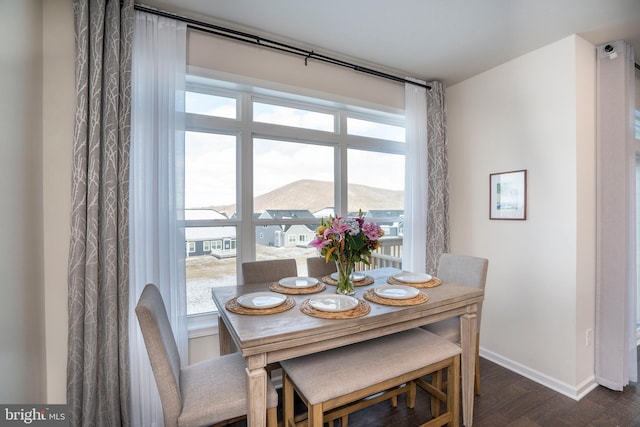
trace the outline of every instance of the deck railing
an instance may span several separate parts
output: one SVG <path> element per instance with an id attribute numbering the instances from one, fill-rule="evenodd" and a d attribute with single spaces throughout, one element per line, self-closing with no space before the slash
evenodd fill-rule
<path id="1" fill-rule="evenodd" d="M 380 246 L 374 253 L 373 251 L 369 266 L 363 263 L 356 264 L 356 270 L 364 270 L 375 269 L 385 267 L 390 267 L 402 269 L 402 244 L 403 240 L 402 237 L 384 237 L 380 239 Z"/>

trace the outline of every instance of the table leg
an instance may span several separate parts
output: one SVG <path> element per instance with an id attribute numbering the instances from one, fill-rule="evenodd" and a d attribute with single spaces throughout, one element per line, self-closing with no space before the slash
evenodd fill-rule
<path id="1" fill-rule="evenodd" d="M 269 381 L 267 373 L 265 369 L 265 359 L 264 355 L 257 355 L 246 358 L 247 366 L 246 370 L 247 378 L 247 425 L 253 427 L 266 427 L 267 381 Z"/>
<path id="2" fill-rule="evenodd" d="M 232 353 L 232 341 L 231 336 L 227 327 L 221 317 L 218 317 L 219 346 L 220 355 L 224 355 Z"/>
<path id="3" fill-rule="evenodd" d="M 476 360 L 475 355 L 477 336 L 477 305 L 468 308 L 468 312 L 460 317 L 461 348 L 462 348 L 461 368 L 462 386 L 462 397 L 463 425 L 466 427 L 471 427 L 473 422 L 474 389 L 475 367 Z"/>

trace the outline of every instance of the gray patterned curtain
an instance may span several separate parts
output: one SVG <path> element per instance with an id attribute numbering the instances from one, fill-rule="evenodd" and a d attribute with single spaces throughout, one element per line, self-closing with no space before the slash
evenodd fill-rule
<path id="1" fill-rule="evenodd" d="M 128 182 L 129 176 L 131 49 L 133 30 L 133 0 L 74 0 L 76 52 L 76 109 L 73 151 L 72 198 L 72 222 L 69 264 L 69 298 L 68 302 L 69 332 L 67 374 L 67 397 L 71 426 L 129 426 L 130 398 L 128 346 L 128 258 Z"/>
<path id="2" fill-rule="evenodd" d="M 427 91 L 427 124 L 428 200 L 427 225 L 427 261 L 426 271 L 436 272 L 440 253 L 449 252 L 449 243 L 450 239 L 448 210 L 449 204 L 448 181 L 447 141 L 446 134 L 446 109 L 444 87 L 441 82 L 428 82 L 432 89 Z"/>

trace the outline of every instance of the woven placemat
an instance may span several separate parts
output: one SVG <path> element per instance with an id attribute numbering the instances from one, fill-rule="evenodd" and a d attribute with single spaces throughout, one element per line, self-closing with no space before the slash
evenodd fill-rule
<path id="1" fill-rule="evenodd" d="M 396 280 L 392 275 L 387 278 L 387 283 L 394 285 L 400 285 L 411 286 L 417 288 L 430 288 L 438 286 L 443 282 L 439 278 L 433 277 L 430 281 L 418 283 L 409 283 Z"/>
<path id="2" fill-rule="evenodd" d="M 310 316 L 325 319 L 347 319 L 363 317 L 369 313 L 371 309 L 370 303 L 360 299 L 357 306 L 351 310 L 338 312 L 328 312 L 315 309 L 309 304 L 310 300 L 308 299 L 303 301 L 300 307 L 301 312 Z"/>
<path id="3" fill-rule="evenodd" d="M 396 299 L 380 297 L 380 296 L 376 294 L 374 289 L 368 289 L 364 294 L 364 298 L 368 300 L 379 304 L 393 306 L 405 306 L 416 305 L 421 304 L 426 302 L 430 299 L 427 294 L 421 291 L 420 291 L 418 295 L 412 298 L 406 299 Z"/>
<path id="4" fill-rule="evenodd" d="M 294 288 L 285 287 L 281 285 L 277 282 L 273 282 L 269 285 L 269 289 L 272 291 L 284 294 L 296 295 L 318 293 L 323 291 L 327 288 L 324 283 L 320 282 L 313 286 L 308 287 Z"/>
<path id="5" fill-rule="evenodd" d="M 374 278 L 370 276 L 365 276 L 365 278 L 361 280 L 355 281 L 353 281 L 354 285 L 354 287 L 365 286 L 369 285 L 373 283 L 374 283 Z M 337 286 L 338 282 L 329 275 L 325 276 L 320 280 L 325 283 L 330 285 Z"/>
<path id="6" fill-rule="evenodd" d="M 237 314 L 256 315 L 263 315 L 280 313 L 289 310 L 295 306 L 295 300 L 290 297 L 286 297 L 285 301 L 281 304 L 275 307 L 263 309 L 254 309 L 241 306 L 237 301 L 237 297 L 234 297 L 225 304 L 225 308 L 229 311 Z"/>

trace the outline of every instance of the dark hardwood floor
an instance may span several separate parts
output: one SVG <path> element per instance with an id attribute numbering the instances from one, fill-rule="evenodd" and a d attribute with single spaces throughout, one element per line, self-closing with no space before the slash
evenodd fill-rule
<path id="1" fill-rule="evenodd" d="M 579 401 L 571 399 L 486 360 L 481 359 L 481 372 L 482 396 L 475 398 L 474 426 L 539 426 L 546 427 L 565 426 L 580 427 L 584 426 L 631 427 L 640 426 L 640 390 L 636 383 L 632 383 L 621 392 L 615 392 L 600 385 Z"/>
<path id="2" fill-rule="evenodd" d="M 559 427 L 563 426 L 580 427 L 592 426 L 613 427 L 640 427 L 640 390 L 635 383 L 627 386 L 623 392 L 617 392 L 601 387 L 596 388 L 578 402 L 487 360 L 481 358 L 480 363 L 482 395 L 475 398 L 474 413 L 474 427 Z M 407 427 L 420 425 L 430 418 L 428 395 L 421 391 L 414 411 L 407 409 L 403 401 L 394 409 L 383 403 L 350 417 L 349 427 L 365 427 L 382 426 Z"/>
<path id="3" fill-rule="evenodd" d="M 475 398 L 474 417 L 474 427 L 640 427 L 640 389 L 636 383 L 632 383 L 621 392 L 616 392 L 600 386 L 579 401 L 564 396 L 481 357 L 480 363 L 482 395 Z M 399 397 L 398 408 L 391 408 L 386 401 L 349 416 L 349 427 L 415 427 L 431 419 L 430 412 L 429 396 L 419 389 L 415 410 L 406 408 L 404 397 Z M 246 426 L 246 422 L 234 423 L 234 427 Z"/>

